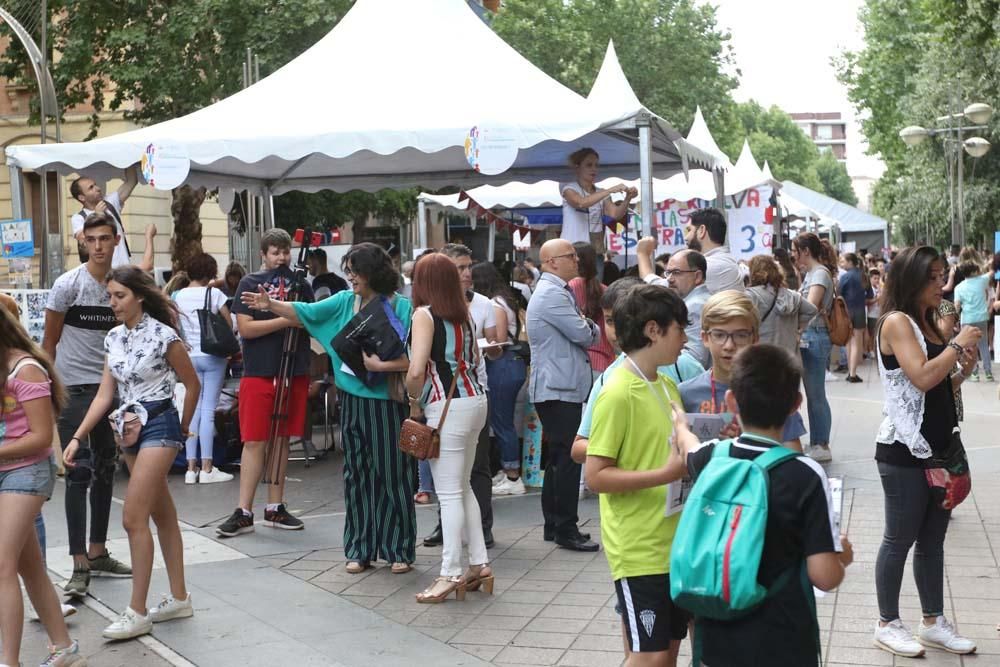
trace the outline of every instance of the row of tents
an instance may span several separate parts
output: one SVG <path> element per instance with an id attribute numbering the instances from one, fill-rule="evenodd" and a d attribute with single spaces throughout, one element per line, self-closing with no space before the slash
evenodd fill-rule
<path id="1" fill-rule="evenodd" d="M 360 190 L 498 186 L 496 205 L 555 203 L 550 183 L 569 180 L 567 155 L 585 145 L 600 152 L 602 175 L 638 184 L 642 219 L 651 220 L 655 201 L 692 198 L 715 199 L 771 179 L 748 154 L 732 165 L 713 140 L 699 111 L 687 138 L 641 104 L 629 84 L 610 43 L 600 72 L 588 97 L 581 96 L 547 75 L 504 42 L 461 0 L 358 0 L 344 18 L 319 42 L 285 66 L 246 89 L 191 114 L 129 132 L 87 142 L 7 146 L 9 167 L 64 174 L 85 173 L 98 179 L 113 178 L 156 148 L 185 163 L 184 183 L 211 188 L 237 188 L 269 199 L 286 191 Z M 788 184 L 780 184 L 791 200 L 825 223 L 876 224 L 849 211 L 834 210 Z M 477 139 L 484 158 L 480 164 L 470 144 Z M 265 221 L 273 226 L 273 206 L 264 205 Z M 486 205 L 492 200 L 477 190 L 477 201 Z"/>

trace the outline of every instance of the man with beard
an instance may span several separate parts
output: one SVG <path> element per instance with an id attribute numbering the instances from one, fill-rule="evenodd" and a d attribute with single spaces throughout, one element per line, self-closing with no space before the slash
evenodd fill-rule
<path id="1" fill-rule="evenodd" d="M 727 223 L 722 213 L 716 208 L 697 209 L 690 215 L 684 233 L 685 241 L 689 249 L 702 253 L 707 264 L 706 285 L 711 294 L 726 290 L 736 290 L 742 292 L 745 288 L 738 264 L 725 244 L 726 238 Z"/>

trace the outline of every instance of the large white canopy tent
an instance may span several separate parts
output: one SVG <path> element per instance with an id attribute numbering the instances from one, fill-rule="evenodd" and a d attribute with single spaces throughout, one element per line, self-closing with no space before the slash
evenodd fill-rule
<path id="1" fill-rule="evenodd" d="M 889 247 L 888 224 L 884 219 L 844 203 L 791 181 L 785 180 L 782 185 L 780 196 L 781 206 L 791 214 L 817 221 L 820 227 L 828 229 L 835 226 L 841 234 L 880 233 L 883 247 Z"/>
<path id="2" fill-rule="evenodd" d="M 463 0 L 359 0 L 329 34 L 296 59 L 253 86 L 192 114 L 126 133 L 89 142 L 7 147 L 10 168 L 87 174 L 99 179 L 112 178 L 139 159 L 148 144 L 169 145 L 191 158 L 187 184 L 247 188 L 266 197 L 297 189 L 301 191 L 403 188 L 420 185 L 433 189 L 517 180 L 533 182 L 565 173 L 566 155 L 579 146 L 593 146 L 601 155 L 604 172 L 629 179 L 644 173 L 666 176 L 685 170 L 689 163 L 714 168 L 718 159 L 685 141 L 672 127 L 633 100 L 611 102 L 584 98 L 557 82 L 517 53 L 476 16 Z M 512 165 L 503 174 L 487 175 L 472 170 L 466 157 L 465 144 L 472 127 L 495 130 L 513 138 L 518 149 Z M 445 100 L 428 98 L 428 90 L 445 81 L 456 93 Z"/>

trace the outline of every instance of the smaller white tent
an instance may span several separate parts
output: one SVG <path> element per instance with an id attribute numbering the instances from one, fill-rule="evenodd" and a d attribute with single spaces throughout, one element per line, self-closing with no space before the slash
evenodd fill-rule
<path id="1" fill-rule="evenodd" d="M 883 247 L 889 247 L 888 226 L 884 219 L 844 203 L 791 181 L 783 181 L 780 197 L 781 204 L 788 212 L 807 218 L 806 212 L 812 213 L 822 226 L 837 226 L 841 233 L 882 232 Z"/>

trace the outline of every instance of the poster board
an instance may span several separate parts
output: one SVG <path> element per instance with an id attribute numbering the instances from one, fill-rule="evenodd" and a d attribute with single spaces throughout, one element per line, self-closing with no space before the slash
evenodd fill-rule
<path id="1" fill-rule="evenodd" d="M 0 256 L 8 259 L 13 258 L 34 257 L 34 251 L 32 219 L 0 220 Z"/>
<path id="2" fill-rule="evenodd" d="M 757 254 L 770 254 L 773 240 L 773 215 L 769 203 L 773 189 L 768 185 L 761 185 L 724 198 L 729 226 L 728 243 L 731 253 L 738 259 L 748 260 Z M 670 199 L 657 204 L 654 213 L 652 234 L 657 238 L 658 243 L 655 255 L 677 252 L 687 248 L 684 238 L 684 230 L 692 213 L 697 210 L 714 206 L 714 201 L 695 199 L 684 201 Z M 608 232 L 606 241 L 608 249 L 619 254 L 634 254 L 637 239 L 632 231 L 620 234 Z M 643 229 L 637 216 L 632 216 L 629 226 L 630 230 Z"/>

